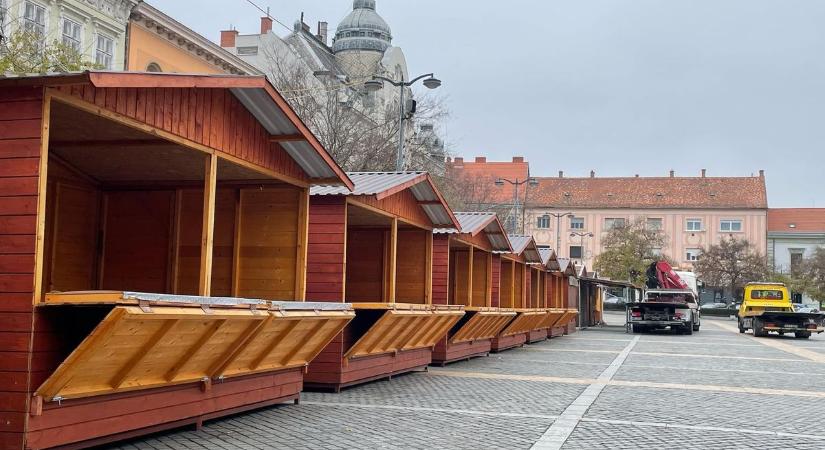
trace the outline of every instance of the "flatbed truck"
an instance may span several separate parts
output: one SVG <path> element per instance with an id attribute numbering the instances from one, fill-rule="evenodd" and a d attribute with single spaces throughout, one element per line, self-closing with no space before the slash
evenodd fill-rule
<path id="1" fill-rule="evenodd" d="M 825 314 L 821 313 L 815 313 L 795 312 L 788 288 L 783 283 L 774 283 L 760 282 L 747 284 L 744 290 L 744 297 L 737 314 L 739 332 L 744 333 L 748 330 L 752 330 L 755 337 L 766 337 L 770 332 L 775 332 L 780 335 L 791 334 L 800 339 L 807 339 L 814 333 L 818 334 L 824 332 L 823 322 Z"/>

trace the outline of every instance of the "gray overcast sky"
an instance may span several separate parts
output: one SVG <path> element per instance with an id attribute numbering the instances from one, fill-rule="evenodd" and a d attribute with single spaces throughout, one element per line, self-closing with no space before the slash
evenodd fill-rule
<path id="1" fill-rule="evenodd" d="M 697 175 L 702 167 L 712 175 L 748 175 L 766 169 L 771 207 L 825 207 L 825 1 L 815 0 L 465 0 L 378 0 L 378 11 L 393 28 L 394 44 L 404 49 L 412 75 L 433 71 L 445 82 L 440 94 L 447 96 L 451 116 L 446 135 L 456 154 L 468 157 L 479 155 L 506 160 L 515 154 L 528 157 L 534 175 L 551 176 L 562 170 L 571 176 L 587 176 L 592 168 L 600 176 L 665 175 L 672 168 L 680 175 Z M 258 32 L 260 13 L 243 0 L 155 0 L 153 4 L 214 41 L 231 23 L 242 33 Z M 351 9 L 352 0 L 254 0 L 290 27 L 303 10 L 307 23 L 329 21 L 331 31 Z"/>

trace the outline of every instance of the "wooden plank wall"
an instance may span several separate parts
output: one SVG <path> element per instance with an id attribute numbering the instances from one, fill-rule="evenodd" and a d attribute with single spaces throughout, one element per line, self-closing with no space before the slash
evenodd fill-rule
<path id="1" fill-rule="evenodd" d="M 447 305 L 450 293 L 449 291 L 450 279 L 449 273 L 450 269 L 450 252 L 449 243 L 450 239 L 449 235 L 441 234 L 433 235 L 433 240 L 432 295 L 432 303 L 435 305 Z"/>
<path id="2" fill-rule="evenodd" d="M 451 285 L 453 296 L 451 304 L 460 305 L 471 306 L 468 302 L 468 279 L 469 257 L 469 251 L 464 249 L 453 249 L 451 261 L 452 271 L 452 281 Z"/>
<path id="3" fill-rule="evenodd" d="M 346 202 L 343 196 L 330 197 L 320 196 L 310 197 L 308 254 L 307 267 L 307 301 L 344 302 L 345 267 L 346 261 L 345 251 L 347 226 L 346 221 Z"/>
<path id="4" fill-rule="evenodd" d="M 497 254 L 492 254 L 491 283 L 491 307 L 500 307 L 501 293 L 501 274 L 502 270 L 501 261 L 501 257 Z"/>
<path id="5" fill-rule="evenodd" d="M 76 85 L 54 88 L 61 92 L 108 110 L 236 157 L 253 164 L 299 180 L 309 180 L 303 170 L 279 144 L 269 142 L 270 134 L 257 120 L 231 93 L 224 89 L 142 88 L 135 89 L 119 88 L 96 88 L 90 85 Z"/>
<path id="6" fill-rule="evenodd" d="M 479 307 L 483 307 L 487 306 L 488 267 L 488 253 L 475 249 L 473 256 L 473 281 L 472 306 Z"/>
<path id="7" fill-rule="evenodd" d="M 526 276 L 529 271 L 525 271 L 525 265 L 516 262 L 515 265 L 515 292 L 513 304 L 515 308 L 526 308 L 525 302 L 528 285 Z"/>
<path id="8" fill-rule="evenodd" d="M 277 300 L 295 300 L 296 296 L 295 287 L 298 239 L 300 190 L 288 186 L 287 188 L 241 189 L 241 209 L 239 213 L 239 252 L 237 264 L 236 287 L 237 296 L 248 298 L 257 298 Z"/>
<path id="9" fill-rule="evenodd" d="M 399 230 L 397 246 L 396 281 L 396 303 L 426 304 L 426 289 L 427 273 L 430 269 L 427 258 L 427 235 L 432 232 L 424 230 Z"/>
<path id="10" fill-rule="evenodd" d="M 43 99 L 42 89 L 20 88 L 6 88 L 0 91 L 0 448 L 22 448 L 25 423 L 31 389 L 27 377 L 28 364 L 33 330 L 33 301 L 35 264 L 36 220 L 37 211 Z"/>
<path id="11" fill-rule="evenodd" d="M 385 236 L 386 232 L 382 229 L 361 228 L 350 227 L 347 234 L 346 289 L 346 302 L 380 302 L 384 301 L 383 295 L 384 281 Z"/>
<path id="12" fill-rule="evenodd" d="M 515 304 L 512 293 L 513 278 L 512 265 L 516 263 L 509 260 L 501 260 L 500 269 L 500 306 L 503 308 L 514 308 L 519 306 Z"/>

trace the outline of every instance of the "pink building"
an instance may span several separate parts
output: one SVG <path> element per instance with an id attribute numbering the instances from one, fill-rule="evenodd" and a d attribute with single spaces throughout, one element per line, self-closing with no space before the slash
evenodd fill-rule
<path id="1" fill-rule="evenodd" d="M 764 172 L 755 177 L 669 177 L 597 178 L 595 174 L 589 178 L 538 178 L 538 184 L 528 191 L 525 216 L 525 232 L 534 235 L 538 243 L 555 247 L 557 237 L 561 238 L 560 255 L 582 260 L 589 266 L 603 249 L 602 239 L 611 228 L 640 219 L 645 220 L 649 228 L 662 230 L 668 238 L 666 246 L 659 251 L 675 260 L 682 268 L 689 268 L 704 248 L 728 236 L 746 239 L 756 245 L 762 254 L 766 253 L 767 200 Z M 572 217 L 563 217 L 560 222 L 551 214 L 573 213 Z"/>
<path id="2" fill-rule="evenodd" d="M 748 239 L 765 255 L 767 248 L 767 214 L 768 206 L 764 171 L 753 177 L 708 177 L 704 170 L 697 177 L 677 177 L 673 172 L 667 177 L 601 178 L 592 173 L 590 177 L 570 178 L 561 173 L 556 177 L 535 177 L 536 183 L 526 183 L 521 187 L 518 204 L 509 209 L 518 216 L 518 227 L 523 226 L 523 233 L 533 235 L 539 245 L 555 248 L 559 238 L 558 255 L 582 261 L 591 268 L 596 256 L 603 250 L 603 239 L 609 228 L 643 218 L 651 228 L 661 229 L 668 237 L 667 244 L 659 251 L 675 260 L 682 268 L 689 268 L 704 248 L 727 236 Z M 458 176 L 463 173 L 492 183 L 517 171 L 523 181 L 527 174 L 538 175 L 526 168 L 522 158 L 515 158 L 512 163 L 492 163 L 478 157 L 472 163 L 456 161 L 451 168 Z M 495 201 L 500 205 L 513 206 L 513 188 L 507 184 L 500 187 Z M 560 219 L 555 216 L 573 213 Z"/>

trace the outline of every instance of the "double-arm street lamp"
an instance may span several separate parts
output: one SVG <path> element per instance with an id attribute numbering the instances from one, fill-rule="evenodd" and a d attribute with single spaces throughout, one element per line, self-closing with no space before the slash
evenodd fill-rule
<path id="1" fill-rule="evenodd" d="M 574 217 L 574 215 L 571 211 L 567 213 L 547 213 L 547 216 L 553 217 L 557 219 L 556 236 L 556 250 L 557 256 L 561 250 L 561 219 L 567 217 Z"/>
<path id="2" fill-rule="evenodd" d="M 397 81 L 381 76 L 375 76 L 370 80 L 364 83 L 365 89 L 370 92 L 376 92 L 383 88 L 384 82 L 390 83 L 392 85 L 399 88 L 399 101 L 400 105 L 399 126 L 399 137 L 396 166 L 396 171 L 403 171 L 405 163 L 404 160 L 404 129 L 403 124 L 406 111 L 405 94 L 404 89 L 413 86 L 417 81 L 424 79 L 423 84 L 429 89 L 437 89 L 442 83 L 440 79 L 435 78 L 433 73 L 419 76 L 407 82 L 403 80 Z"/>
<path id="3" fill-rule="evenodd" d="M 502 178 L 498 178 L 495 183 L 499 187 L 509 184 L 514 186 L 514 196 L 513 200 L 514 216 L 510 232 L 514 235 L 517 231 L 517 227 L 520 208 L 519 187 L 526 184 L 530 186 L 537 186 L 539 183 L 536 178 L 531 177 L 524 180 L 520 180 L 517 178 L 513 180 Z M 521 231 L 523 232 L 523 223 Z"/>
<path id="4" fill-rule="evenodd" d="M 591 238 L 595 235 L 591 232 L 571 232 L 570 237 L 580 237 L 580 244 L 581 258 L 582 264 L 585 259 L 584 238 L 586 237 Z"/>

